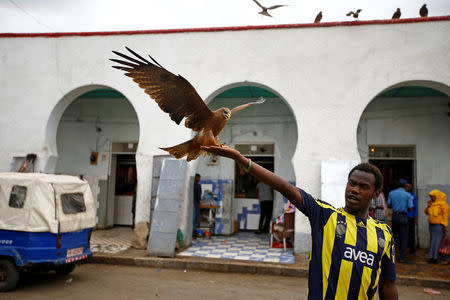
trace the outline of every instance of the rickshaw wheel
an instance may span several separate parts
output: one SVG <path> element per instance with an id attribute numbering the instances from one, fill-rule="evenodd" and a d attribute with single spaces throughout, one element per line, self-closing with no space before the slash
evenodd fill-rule
<path id="1" fill-rule="evenodd" d="M 75 268 L 75 264 L 73 263 L 69 264 L 66 264 L 58 266 L 55 271 L 56 271 L 57 274 L 62 275 L 67 275 L 72 272 Z"/>
<path id="2" fill-rule="evenodd" d="M 19 272 L 14 263 L 7 259 L 0 259 L 0 292 L 6 292 L 15 288 L 19 280 Z"/>

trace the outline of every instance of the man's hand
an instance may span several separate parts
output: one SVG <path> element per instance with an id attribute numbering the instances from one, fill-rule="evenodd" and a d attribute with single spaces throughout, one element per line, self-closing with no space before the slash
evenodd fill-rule
<path id="1" fill-rule="evenodd" d="M 379 286 L 379 296 L 380 300 L 398 300 L 398 293 L 395 282 L 396 281 L 384 279 L 380 279 Z"/>
<path id="2" fill-rule="evenodd" d="M 241 155 L 240 152 L 227 146 L 221 146 L 223 147 L 215 146 L 202 146 L 201 149 L 210 153 L 221 156 L 233 159 L 235 159 L 239 157 Z"/>

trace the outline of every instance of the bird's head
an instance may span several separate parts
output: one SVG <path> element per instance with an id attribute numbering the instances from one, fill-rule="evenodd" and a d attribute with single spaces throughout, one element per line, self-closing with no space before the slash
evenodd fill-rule
<path id="1" fill-rule="evenodd" d="M 222 116 L 225 120 L 229 120 L 231 117 L 231 110 L 228 108 L 222 108 L 221 111 Z"/>

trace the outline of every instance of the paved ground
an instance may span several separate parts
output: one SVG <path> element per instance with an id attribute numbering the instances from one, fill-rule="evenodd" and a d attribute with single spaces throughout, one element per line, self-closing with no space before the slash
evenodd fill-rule
<path id="1" fill-rule="evenodd" d="M 132 233 L 132 229 L 129 227 L 117 227 L 107 230 L 94 230 L 90 240 L 91 246 L 91 251 L 94 253 L 108 253 L 112 254 L 120 252 L 125 250 L 131 247 Z"/>
<path id="2" fill-rule="evenodd" d="M 58 276 L 54 274 L 33 274 L 22 280 L 18 288 L 10 293 L 0 294 L 0 299 L 94 299 L 98 300 L 105 299 L 230 299 L 306 299 L 307 279 L 294 277 L 247 274 L 221 273 L 197 271 L 190 271 L 156 268 L 95 264 L 88 264 L 77 267 L 72 274 L 65 276 Z M 429 295 L 424 293 L 423 287 L 413 286 L 398 286 L 400 299 L 450 299 L 450 290 L 439 289 L 441 295 Z"/>
<path id="3" fill-rule="evenodd" d="M 229 259 L 251 261 L 269 262 L 291 264 L 295 263 L 295 258 L 292 247 L 286 249 L 269 247 L 270 243 L 270 234 L 255 234 L 252 232 L 239 232 L 231 236 L 213 236 L 209 238 L 199 238 L 195 239 L 190 247 L 178 253 L 177 256 L 183 257 L 184 256 Z"/>
<path id="4" fill-rule="evenodd" d="M 131 243 L 132 233 L 130 227 L 116 227 L 111 230 L 97 230 L 92 234 L 91 243 L 95 262 L 110 263 L 124 263 L 130 265 L 140 265 L 176 268 L 217 271 L 232 272 L 269 274 L 273 275 L 280 274 L 294 276 L 306 276 L 308 268 L 308 261 L 307 256 L 296 255 L 294 263 L 287 265 L 256 262 L 228 259 L 211 259 L 205 258 L 183 257 L 178 256 L 172 259 L 154 258 L 147 256 L 145 250 L 137 250 L 130 247 Z M 409 256 L 410 264 L 396 264 L 397 274 L 402 284 L 411 284 L 435 287 L 439 288 L 450 286 L 450 265 L 434 265 L 426 263 L 427 255 L 427 249 L 418 249 L 416 256 Z"/>

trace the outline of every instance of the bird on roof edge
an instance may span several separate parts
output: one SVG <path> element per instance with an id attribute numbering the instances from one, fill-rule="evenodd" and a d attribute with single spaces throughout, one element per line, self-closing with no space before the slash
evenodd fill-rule
<path id="1" fill-rule="evenodd" d="M 359 17 L 359 13 L 363 10 L 361 9 L 357 9 L 356 12 L 351 11 L 346 14 L 346 16 L 353 16 L 353 18 L 357 19 Z"/>
<path id="2" fill-rule="evenodd" d="M 197 134 L 192 139 L 177 145 L 160 149 L 168 152 L 175 158 L 180 159 L 186 156 L 186 160 L 189 161 L 196 159 L 202 154 L 207 154 L 200 146 L 222 146 L 219 143 L 219 135 L 233 114 L 252 105 L 266 102 L 262 96 L 257 101 L 244 104 L 231 109 L 224 107 L 211 111 L 198 94 L 194 87 L 184 78 L 180 75 L 176 75 L 167 70 L 149 55 L 152 62 L 144 58 L 129 48 L 125 47 L 135 57 L 132 57 L 116 51 L 111 52 L 126 60 L 114 59 L 110 60 L 121 65 L 112 67 L 126 72 L 125 75 L 132 78 L 150 97 L 156 101 L 162 111 L 166 112 L 175 123 L 179 125 L 182 119 L 186 118 L 184 123 L 185 127 L 189 128 Z"/>
<path id="3" fill-rule="evenodd" d="M 268 17 L 272 17 L 273 16 L 269 14 L 268 10 L 276 9 L 277 8 L 286 6 L 288 5 L 276 5 L 268 7 L 266 7 L 260 4 L 257 0 L 253 0 L 262 10 L 262 11 L 258 13 L 260 14 Z"/>
<path id="4" fill-rule="evenodd" d="M 428 4 L 422 4 L 424 5 L 420 8 L 419 13 L 421 17 L 427 17 L 428 15 L 428 10 L 426 6 Z"/>
<path id="5" fill-rule="evenodd" d="M 401 15 L 401 13 L 400 8 L 397 8 L 397 9 L 394 13 L 392 17 L 392 19 L 399 19 Z"/>
<path id="6" fill-rule="evenodd" d="M 314 21 L 314 23 L 320 23 L 320 22 L 322 18 L 322 11 L 320 11 L 317 15 Z"/>

